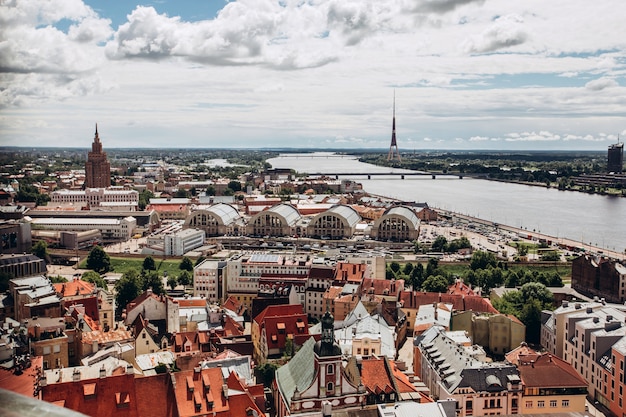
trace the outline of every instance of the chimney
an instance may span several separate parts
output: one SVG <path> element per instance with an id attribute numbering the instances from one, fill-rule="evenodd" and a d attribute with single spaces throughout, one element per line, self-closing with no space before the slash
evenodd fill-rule
<path id="1" fill-rule="evenodd" d="M 99 371 L 99 378 L 105 378 L 106 376 L 106 370 L 104 366 L 103 364 Z"/>
<path id="2" fill-rule="evenodd" d="M 562 300 L 562 307 L 563 307 L 567 308 L 569 304 L 567 300 Z"/>
<path id="3" fill-rule="evenodd" d="M 222 388 L 223 394 L 225 399 L 228 399 L 228 386 L 227 384 L 223 384 Z"/>
<path id="4" fill-rule="evenodd" d="M 75 369 L 72 375 L 72 380 L 75 381 L 80 381 L 81 377 L 81 374 L 79 370 L 77 369 Z"/>

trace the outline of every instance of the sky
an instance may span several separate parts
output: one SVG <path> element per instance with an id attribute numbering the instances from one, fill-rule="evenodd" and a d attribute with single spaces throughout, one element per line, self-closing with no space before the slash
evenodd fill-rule
<path id="1" fill-rule="evenodd" d="M 164 0 L 142 3 L 123 0 L 0 0 L 0 146 L 65 147 L 91 147 L 96 122 L 104 150 L 114 148 L 389 148 L 395 99 L 396 135 L 400 151 L 435 149 L 466 150 L 602 150 L 626 136 L 626 13 L 622 0 L 250 0 Z"/>

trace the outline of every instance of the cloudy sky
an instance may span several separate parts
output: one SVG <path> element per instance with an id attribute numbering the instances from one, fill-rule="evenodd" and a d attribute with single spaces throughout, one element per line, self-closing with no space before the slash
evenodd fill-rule
<path id="1" fill-rule="evenodd" d="M 401 150 L 440 149 L 603 149 L 626 134 L 626 11 L 623 0 L 239 0 L 162 0 L 139 4 L 120 0 L 0 0 L 0 145 L 90 147 L 96 121 L 105 149 L 120 147 L 221 147 L 389 148 L 393 102 L 395 93 L 398 144 Z"/>

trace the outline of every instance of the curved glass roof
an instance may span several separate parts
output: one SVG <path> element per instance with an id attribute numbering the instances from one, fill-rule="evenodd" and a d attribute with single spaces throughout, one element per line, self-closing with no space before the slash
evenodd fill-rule
<path id="1" fill-rule="evenodd" d="M 392 215 L 400 216 L 405 218 L 408 222 L 412 224 L 417 228 L 420 222 L 419 218 L 417 216 L 413 210 L 407 207 L 403 206 L 396 206 L 398 207 L 393 207 L 388 210 L 383 216 L 384 217 Z"/>
<path id="2" fill-rule="evenodd" d="M 352 207 L 345 205 L 335 205 L 328 210 L 323 214 L 327 214 L 331 212 L 338 215 L 342 216 L 351 227 L 358 223 L 361 219 L 360 215 Z"/>
<path id="3" fill-rule="evenodd" d="M 293 226 L 301 217 L 299 211 L 293 206 L 288 204 L 282 203 L 271 207 L 268 211 L 279 215 L 283 217 L 289 226 Z"/>
<path id="4" fill-rule="evenodd" d="M 236 209 L 229 205 L 224 203 L 217 203 L 206 210 L 213 214 L 221 219 L 224 225 L 228 225 L 233 222 L 240 217 L 239 213 Z"/>

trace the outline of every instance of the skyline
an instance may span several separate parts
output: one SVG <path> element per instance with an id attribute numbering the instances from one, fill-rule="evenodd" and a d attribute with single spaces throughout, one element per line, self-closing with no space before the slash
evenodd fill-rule
<path id="1" fill-rule="evenodd" d="M 581 0 L 544 2 L 533 0 L 515 4 L 502 0 L 347 1 L 343 0 L 277 1 L 159 0 L 142 5 L 101 0 L 8 1 L 0 3 L 0 146 L 59 147 L 88 148 L 97 122 L 104 148 L 265 148 L 388 149 L 391 140 L 393 95 L 395 90 L 397 142 L 401 152 L 432 150 L 604 150 L 626 134 L 626 33 L 618 0 L 590 4 Z"/>

